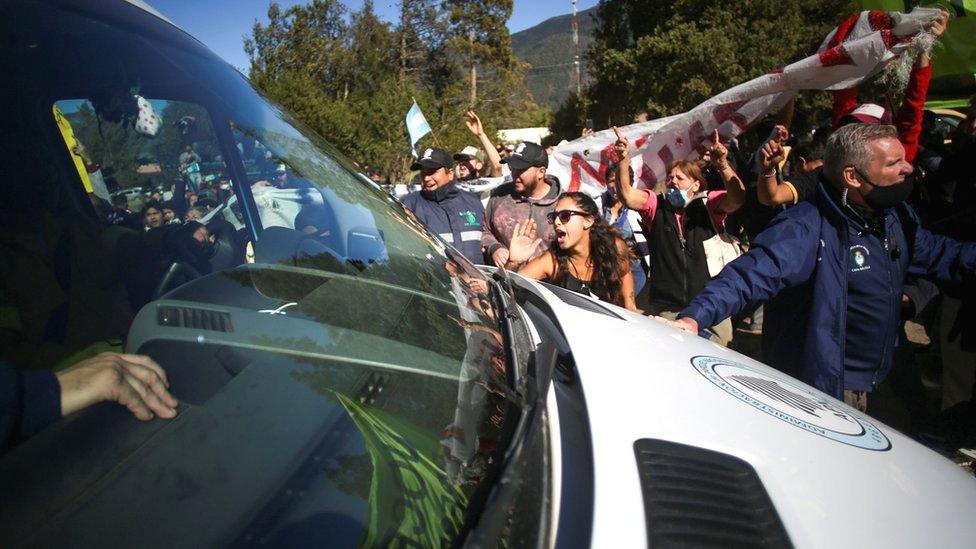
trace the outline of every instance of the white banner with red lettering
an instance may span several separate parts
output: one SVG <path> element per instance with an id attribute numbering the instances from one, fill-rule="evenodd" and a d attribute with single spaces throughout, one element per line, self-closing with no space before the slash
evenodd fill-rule
<path id="1" fill-rule="evenodd" d="M 914 36 L 939 15 L 939 9 L 917 8 L 908 14 L 894 12 L 864 11 L 846 20 L 829 34 L 818 53 L 732 88 L 704 102 L 686 113 L 619 128 L 632 145 L 631 161 L 638 183 L 650 188 L 664 178 L 667 165 L 678 159 L 696 159 L 710 143 L 716 127 L 724 141 L 740 134 L 769 113 L 777 111 L 801 90 L 839 90 L 856 86 L 875 74 L 904 51 Z M 614 150 L 615 134 L 611 129 L 559 145 L 551 156 L 548 171 L 559 178 L 564 190 L 582 191 L 596 197 L 605 190 L 604 173 L 607 167 L 617 160 Z"/>

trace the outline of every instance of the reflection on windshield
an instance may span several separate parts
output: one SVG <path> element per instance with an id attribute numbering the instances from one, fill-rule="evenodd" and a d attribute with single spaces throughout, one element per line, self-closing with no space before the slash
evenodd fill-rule
<path id="1" fill-rule="evenodd" d="M 335 360 L 353 362 L 366 356 L 359 353 L 355 360 L 343 346 L 353 335 L 328 327 L 328 337 L 319 342 L 264 334 L 257 341 L 263 351 L 301 352 L 291 359 L 306 366 L 292 370 L 291 377 L 342 407 L 355 430 L 366 453 L 343 453 L 329 458 L 325 471 L 332 484 L 346 495 L 367 501 L 359 546 L 384 546 L 398 542 L 426 547 L 449 544 L 461 530 L 469 498 L 487 479 L 488 466 L 504 447 L 501 430 L 510 395 L 506 382 L 502 335 L 493 327 L 494 313 L 478 279 L 467 276 L 455 258 L 445 262 L 454 301 L 450 306 L 432 295 L 405 294 L 412 310 L 437 312 L 426 319 L 429 337 L 384 337 L 383 341 L 403 341 L 407 346 L 379 345 L 368 357 L 373 368 L 362 369 L 336 366 Z M 323 284 L 319 289 L 341 281 L 342 289 L 322 296 L 348 295 L 354 301 L 374 293 L 380 301 L 389 301 L 404 292 L 348 279 L 336 279 Z M 277 536 L 296 527 L 291 521 L 297 513 L 276 507 L 248 529 L 249 536 Z M 322 323 L 355 329 L 354 317 L 323 313 L 331 307 L 303 306 L 304 298 L 288 296 L 298 300 L 289 317 L 322 314 Z M 377 333 L 377 328 L 404 312 L 397 307 L 397 314 L 370 324 L 368 314 L 359 318 L 368 324 L 357 328 L 359 332 Z M 435 354 L 416 355 L 422 362 L 413 363 L 409 349 L 418 344 Z M 456 336 L 463 334 L 460 347 L 452 343 Z M 282 272 L 272 270 L 263 275 L 273 278 Z M 390 326 L 386 329 L 402 330 L 404 326 Z"/>
<path id="2" fill-rule="evenodd" d="M 463 523 L 464 513 L 468 498 L 461 485 L 445 481 L 445 472 L 438 458 L 437 442 L 434 437 L 401 419 L 361 405 L 339 394 L 339 400 L 355 423 L 366 444 L 373 467 L 371 487 L 369 527 L 360 545 L 366 547 L 383 546 L 393 542 L 429 547 L 443 545 L 458 534 Z"/>
<path id="3" fill-rule="evenodd" d="M 148 33 L 51 6 L 17 2 L 15 32 L 27 32 L 4 55 L 25 83 L 9 90 L 22 105 L 33 90 L 59 101 L 43 105 L 51 124 L 20 124 L 21 144 L 58 142 L 59 159 L 39 147 L 19 148 L 5 219 L 12 268 L 4 283 L 18 299 L 12 305 L 23 320 L 16 348 L 5 343 L 3 357 L 25 356 L 24 365 L 51 368 L 61 360 L 107 344 L 152 357 L 164 367 L 182 408 L 177 422 L 140 424 L 123 415 L 83 416 L 61 423 L 2 457 L 29 463 L 29 483 L 5 496 L 0 532 L 30 530 L 37 545 L 103 544 L 105 516 L 139 526 L 125 535 L 209 545 L 261 540 L 263 533 L 302 533 L 296 540 L 352 540 L 364 544 L 446 545 L 458 533 L 473 494 L 484 486 L 505 445 L 503 428 L 516 401 L 506 382 L 505 348 L 484 274 L 422 227 L 389 196 L 362 180 L 336 151 L 261 97 L 241 75 L 208 54 L 183 34 L 150 18 Z M 78 206 L 88 193 L 103 201 L 70 158 L 76 141 L 87 145 L 101 168 L 112 203 Z M 116 104 L 142 99 L 163 122 L 155 132 L 136 133 Z M 82 52 L 86 70 L 63 70 L 63 52 Z M 15 468 L 0 467 L 0 484 L 6 485 Z M 166 205 L 182 210 L 167 219 Z"/>

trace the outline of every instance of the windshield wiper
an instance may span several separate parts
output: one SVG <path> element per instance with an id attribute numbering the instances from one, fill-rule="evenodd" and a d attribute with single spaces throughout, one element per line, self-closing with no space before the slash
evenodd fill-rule
<path id="1" fill-rule="evenodd" d="M 502 334 L 505 345 L 506 377 L 509 386 L 524 402 L 525 394 L 524 379 L 519 369 L 516 353 L 513 322 L 519 319 L 511 307 L 515 302 L 514 286 L 505 269 L 498 269 L 492 274 L 494 292 L 493 293 L 495 310 L 501 313 L 497 320 L 499 325 L 499 330 Z"/>
<path id="2" fill-rule="evenodd" d="M 476 532 L 488 506 L 497 503 L 503 488 L 512 489 L 517 483 L 508 465 L 519 458 L 524 440 L 534 422 L 532 418 L 539 413 L 538 398 L 532 384 L 526 384 L 519 366 L 515 339 L 514 322 L 520 319 L 511 306 L 515 303 L 514 289 L 511 280 L 502 269 L 492 275 L 491 294 L 499 328 L 503 338 L 506 367 L 506 380 L 515 399 L 505 399 L 506 407 L 498 446 L 494 451 L 484 478 L 470 498 L 463 526 L 452 546 L 464 545 L 472 533 L 480 539 Z M 506 487 L 501 486 L 501 479 L 507 476 L 511 480 Z"/>

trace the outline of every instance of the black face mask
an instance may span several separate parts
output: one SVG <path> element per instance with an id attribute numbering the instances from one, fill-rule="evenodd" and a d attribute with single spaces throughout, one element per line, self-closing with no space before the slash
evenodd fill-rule
<path id="1" fill-rule="evenodd" d="M 886 186 L 879 186 L 875 184 L 861 172 L 857 171 L 861 178 L 872 186 L 872 191 L 866 194 L 862 195 L 866 203 L 874 210 L 881 211 L 898 205 L 906 200 L 913 193 L 913 178 L 907 177 L 902 183 Z"/>

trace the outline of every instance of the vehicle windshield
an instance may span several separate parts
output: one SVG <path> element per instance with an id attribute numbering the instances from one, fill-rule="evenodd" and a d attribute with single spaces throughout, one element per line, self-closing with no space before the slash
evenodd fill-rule
<path id="1" fill-rule="evenodd" d="M 114 404 L 102 404 L 51 427 L 1 456 L 0 538 L 29 544 L 98 543 L 105 522 L 145 525 L 126 534 L 129 543 L 210 545 L 322 541 L 334 545 L 445 545 L 461 531 L 471 496 L 481 487 L 504 447 L 507 417 L 516 401 L 506 383 L 504 343 L 484 275 L 425 229 L 391 197 L 361 176 L 341 154 L 256 92 L 245 78 L 183 33 L 125 2 L 62 9 L 27 1 L 15 4 L 2 23 L 2 66 L 19 81 L 1 92 L 11 125 L 2 135 L 7 185 L 0 213 L 4 323 L 0 359 L 22 370 L 64 368 L 104 350 L 149 355 L 165 368 L 181 409 L 176 420 L 140 423 Z"/>

